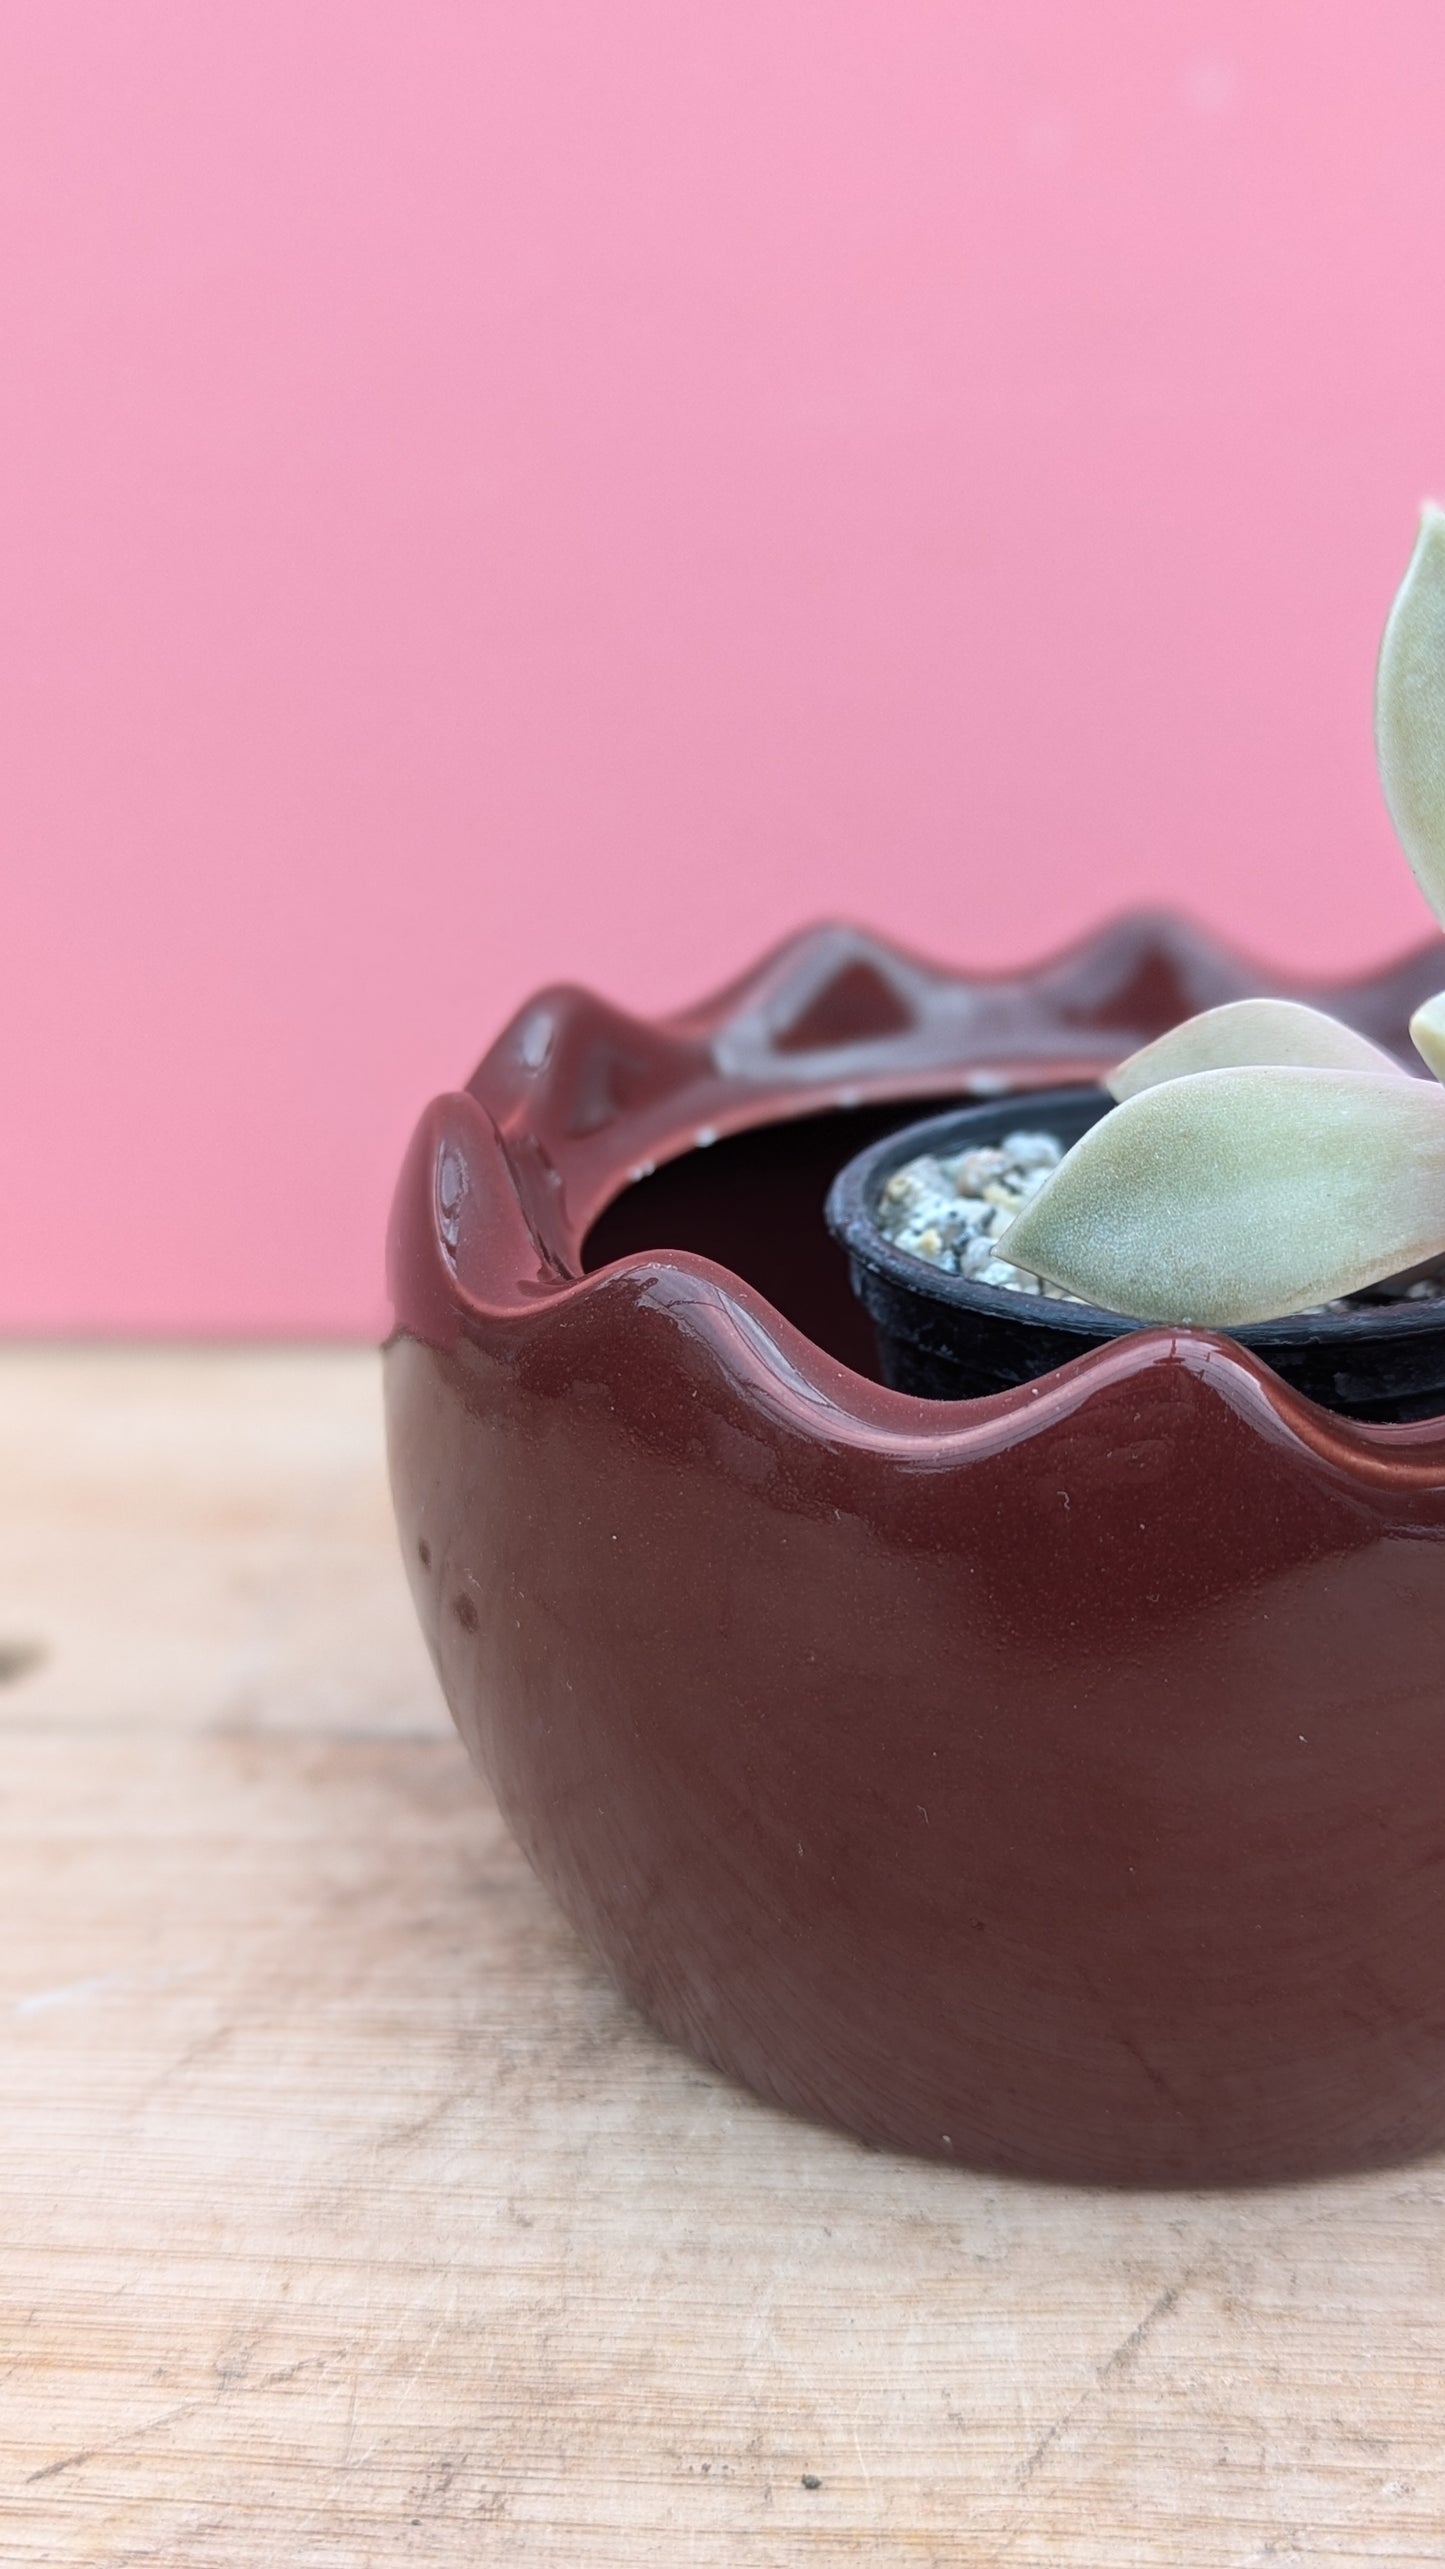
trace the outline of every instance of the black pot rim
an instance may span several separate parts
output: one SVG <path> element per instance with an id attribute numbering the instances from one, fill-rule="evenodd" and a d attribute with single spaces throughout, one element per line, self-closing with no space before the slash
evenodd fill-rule
<path id="1" fill-rule="evenodd" d="M 1162 1328 L 1204 1336 L 1223 1336 L 1262 1351 L 1316 1344 L 1346 1347 L 1361 1340 L 1400 1339 L 1443 1326 L 1445 1298 L 1379 1303 L 1345 1313 L 1303 1313 L 1229 1328 L 1139 1320 L 1088 1304 L 1046 1299 L 952 1275 L 898 1248 L 880 1229 L 875 1212 L 884 1184 L 896 1167 L 928 1150 L 947 1151 L 958 1128 L 962 1139 L 978 1124 L 1006 1116 L 1013 1129 L 1048 1129 L 1048 1110 L 1076 1109 L 1085 1102 L 1112 1101 L 1100 1085 L 1055 1089 L 1018 1090 L 933 1113 L 867 1146 L 839 1171 L 826 1198 L 825 1215 L 831 1233 L 854 1261 L 908 1292 L 970 1314 L 1042 1326 L 1090 1341 Z"/>

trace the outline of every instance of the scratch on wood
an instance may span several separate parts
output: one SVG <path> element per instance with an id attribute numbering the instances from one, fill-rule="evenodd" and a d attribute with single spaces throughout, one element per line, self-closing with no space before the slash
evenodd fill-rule
<path id="1" fill-rule="evenodd" d="M 217 2366 L 217 2388 L 215 2393 L 177 2403 L 108 2443 L 72 2452 L 27 2475 L 25 2485 L 33 2485 L 60 2475 L 91 2460 L 122 2452 L 188 2417 L 225 2404 L 234 2391 L 258 2392 L 285 2384 L 311 2372 L 325 2369 L 331 2358 L 320 2356 L 302 2359 L 251 2380 L 245 2378 L 243 2357 L 239 2369 L 228 2369 L 223 2362 Z"/>
<path id="2" fill-rule="evenodd" d="M 230 2024 L 224 2024 L 188 2044 L 142 2091 L 140 2102 L 146 2106 L 171 2083 L 213 2055 L 231 2040 L 234 2029 Z"/>
<path id="3" fill-rule="evenodd" d="M 1046 2431 L 1022 2462 L 1017 2475 L 1021 2484 L 1030 2481 L 1057 2442 L 1101 2389 L 1131 2364 L 1155 2329 L 1174 2309 L 1192 2277 L 1189 2273 L 1163 2291 L 1142 2317 L 1098 2367 L 1088 2388 Z"/>
<path id="4" fill-rule="evenodd" d="M 34 2485 L 59 2475 L 94 2458 L 94 2448 L 87 2448 L 67 2455 L 27 2475 L 25 2485 Z"/>

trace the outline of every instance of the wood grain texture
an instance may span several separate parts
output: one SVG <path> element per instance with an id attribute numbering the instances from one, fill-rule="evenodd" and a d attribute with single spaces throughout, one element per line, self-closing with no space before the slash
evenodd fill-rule
<path id="1" fill-rule="evenodd" d="M 0 2562 L 259 2569 L 518 2563 L 529 2569 L 826 2569 L 847 2562 L 989 2569 L 1245 2569 L 1248 2563 L 1439 2564 L 1445 2557 L 1445 2167 L 1254 2196 L 1113 2196 L 976 2178 L 873 2154 L 769 2112 L 653 2039 L 613 1994 L 529 1875 L 455 1743 L 414 1630 L 386 1510 L 375 1361 L 362 1355 L 9 1353 L 0 1360 L 0 1670 L 3 2277 L 0 2282 Z"/>

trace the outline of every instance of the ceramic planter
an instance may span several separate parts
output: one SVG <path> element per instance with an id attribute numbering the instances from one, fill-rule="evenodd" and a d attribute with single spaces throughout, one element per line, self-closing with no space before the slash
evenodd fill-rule
<path id="1" fill-rule="evenodd" d="M 1082 1303 L 1041 1300 L 948 1274 L 904 1252 L 880 1230 L 876 1217 L 883 1186 L 894 1170 L 925 1151 L 940 1156 L 998 1142 L 1019 1120 L 1018 1102 L 1004 1098 L 927 1118 L 870 1143 L 837 1173 L 827 1199 L 827 1224 L 848 1257 L 851 1283 L 875 1325 L 882 1377 L 895 1388 L 933 1398 L 971 1398 L 1020 1385 L 1147 1325 Z M 1345 1415 L 1391 1423 L 1445 1414 L 1445 1299 L 1381 1301 L 1345 1312 L 1306 1314 L 1238 1327 L 1227 1334 L 1305 1396 Z M 1040 1091 L 1029 1100 L 1028 1119 L 1069 1146 L 1111 1107 L 1109 1095 L 1097 1086 Z"/>
<path id="2" fill-rule="evenodd" d="M 1445 2142 L 1445 1422 L 1385 1428 L 1328 1415 L 1223 1337 L 1143 1329 L 1003 1395 L 952 1405 L 914 1399 L 870 1379 L 870 1332 L 820 1214 L 833 1171 L 905 1101 L 1085 1081 L 1189 1012 L 1267 984 L 1182 926 L 1135 920 L 1022 980 L 965 981 L 842 929 L 804 935 L 706 1007 L 644 1025 L 575 990 L 544 993 L 501 1036 L 466 1091 L 428 1109 L 404 1166 L 394 1214 L 387 1403 L 397 1514 L 416 1601 L 454 1715 L 529 1857 L 630 1996 L 668 2033 L 771 2099 L 880 2143 L 991 2167 L 1126 2183 L 1258 2180 L 1371 2165 Z M 1372 984 L 1308 995 L 1387 1043 L 1444 973 L 1438 944 Z"/>

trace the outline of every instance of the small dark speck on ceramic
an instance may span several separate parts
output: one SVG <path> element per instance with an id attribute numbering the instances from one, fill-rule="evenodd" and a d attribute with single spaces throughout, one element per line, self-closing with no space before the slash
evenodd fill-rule
<path id="1" fill-rule="evenodd" d="M 47 1654 L 42 1644 L 24 1639 L 0 1640 L 0 1685 L 15 1684 L 43 1664 Z"/>

